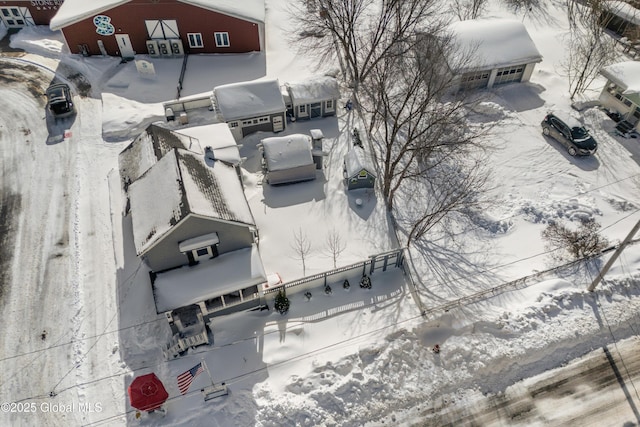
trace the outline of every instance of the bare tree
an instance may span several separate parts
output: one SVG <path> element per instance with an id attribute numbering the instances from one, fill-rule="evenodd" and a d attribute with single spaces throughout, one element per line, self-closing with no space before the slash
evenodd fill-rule
<path id="1" fill-rule="evenodd" d="M 340 233 L 334 228 L 329 231 L 326 237 L 326 245 L 328 254 L 332 258 L 333 262 L 333 269 L 337 268 L 337 260 L 342 252 L 346 249 L 346 243 L 342 241 L 342 237 Z"/>
<path id="2" fill-rule="evenodd" d="M 605 31 L 607 16 L 603 11 L 603 2 L 599 0 L 590 0 L 587 5 L 582 4 L 575 0 L 567 0 L 567 7 L 570 25 L 569 55 L 563 65 L 569 80 L 570 98 L 574 99 L 576 95 L 584 92 L 595 79 L 602 68 L 615 60 L 615 42 Z"/>
<path id="3" fill-rule="evenodd" d="M 405 181 L 426 177 L 433 171 L 462 154 L 467 154 L 472 147 L 479 145 L 481 133 L 488 132 L 489 126 L 480 131 L 469 129 L 466 112 L 479 100 L 463 91 L 452 92 L 458 81 L 455 76 L 458 70 L 469 64 L 472 53 L 459 50 L 454 54 L 455 45 L 445 33 L 434 37 L 432 33 L 421 37 L 419 53 L 400 57 L 388 57 L 376 65 L 362 91 L 361 103 L 367 112 L 370 119 L 368 132 L 376 143 L 382 169 L 380 175 L 382 192 L 389 209 L 393 209 L 396 192 Z"/>
<path id="4" fill-rule="evenodd" d="M 486 0 L 450 0 L 450 9 L 461 21 L 465 20 L 476 19 L 481 15 L 484 10 L 486 6 Z"/>
<path id="5" fill-rule="evenodd" d="M 294 44 L 307 54 L 311 53 L 321 64 L 338 54 L 343 63 L 347 77 L 355 86 L 367 79 L 368 75 L 376 64 L 384 57 L 390 55 L 401 55 L 411 48 L 409 42 L 423 23 L 436 19 L 440 11 L 440 2 L 436 0 L 304 0 L 296 2 L 292 8 L 292 17 L 296 30 L 292 35 Z M 309 7 L 309 1 L 313 1 L 313 7 Z M 399 50 L 400 45 L 405 50 Z"/>
<path id="6" fill-rule="evenodd" d="M 306 275 L 306 260 L 311 251 L 311 244 L 306 234 L 305 234 L 300 227 L 294 234 L 293 242 L 291 243 L 291 247 L 295 253 L 295 259 L 302 261 L 303 272 L 303 276 Z"/>

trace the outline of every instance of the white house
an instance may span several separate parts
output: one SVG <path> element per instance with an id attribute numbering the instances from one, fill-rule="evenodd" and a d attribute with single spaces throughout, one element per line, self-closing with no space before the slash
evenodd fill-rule
<path id="1" fill-rule="evenodd" d="M 272 137 L 261 140 L 261 148 L 263 156 L 263 168 L 265 172 L 265 177 L 267 182 L 272 185 L 290 183 L 316 179 L 316 166 L 313 158 L 311 137 L 303 134 L 295 134 L 282 137 Z"/>
<path id="2" fill-rule="evenodd" d="M 285 84 L 286 94 L 289 100 L 288 107 L 290 116 L 296 119 L 309 119 L 335 115 L 337 102 L 340 97 L 339 84 L 335 78 L 328 76 L 317 76 L 301 82 L 293 82 Z"/>
<path id="3" fill-rule="evenodd" d="M 490 18 L 455 22 L 449 25 L 448 29 L 460 53 L 472 56 L 461 69 L 455 71 L 460 74 L 460 88 L 465 89 L 492 87 L 496 85 L 513 82 L 525 82 L 529 80 L 536 64 L 542 61 L 541 55 L 523 24 L 517 20 Z"/>
<path id="4" fill-rule="evenodd" d="M 603 68 L 600 73 L 608 80 L 600 95 L 599 99 L 603 106 L 612 111 L 619 113 L 624 121 L 628 122 L 630 126 L 634 127 L 636 131 L 640 131 L 640 62 L 634 61 L 628 61 L 611 65 Z"/>
<path id="5" fill-rule="evenodd" d="M 281 93 L 279 84 L 277 80 L 262 80 L 256 81 L 235 83 L 218 86 L 213 89 L 212 104 L 220 120 L 227 123 L 234 137 L 238 140 L 252 133 L 260 131 L 277 132 L 284 131 L 286 124 L 286 107 Z"/>

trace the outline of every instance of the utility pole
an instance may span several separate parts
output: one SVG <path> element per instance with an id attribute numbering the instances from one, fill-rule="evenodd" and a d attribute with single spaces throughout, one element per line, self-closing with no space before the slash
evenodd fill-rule
<path id="1" fill-rule="evenodd" d="M 618 247 L 614 253 L 599 273 L 595 280 L 591 284 L 587 289 L 589 292 L 593 292 L 596 287 L 600 282 L 609 269 L 619 256 L 624 249 L 632 239 L 636 233 L 640 230 L 640 221 L 638 221 L 631 231 L 624 240 Z"/>

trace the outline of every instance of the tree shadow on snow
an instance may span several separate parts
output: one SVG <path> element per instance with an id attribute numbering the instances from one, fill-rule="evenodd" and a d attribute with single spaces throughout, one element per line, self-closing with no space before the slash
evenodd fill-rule
<path id="1" fill-rule="evenodd" d="M 493 287 L 504 281 L 496 274 L 490 270 L 495 266 L 489 264 L 490 255 L 486 244 L 477 249 L 472 250 L 461 243 L 456 244 L 433 241 L 424 238 L 412 243 L 413 247 L 409 252 L 412 262 L 408 265 L 415 266 L 420 266 L 420 271 L 414 268 L 412 274 L 419 295 L 423 297 L 422 302 L 427 306 L 441 303 Z"/>

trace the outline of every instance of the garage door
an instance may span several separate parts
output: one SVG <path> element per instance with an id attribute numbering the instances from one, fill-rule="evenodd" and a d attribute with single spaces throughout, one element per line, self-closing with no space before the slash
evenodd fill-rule
<path id="1" fill-rule="evenodd" d="M 495 85 L 513 82 L 520 82 L 522 78 L 526 64 L 503 68 L 498 69 L 494 83 Z"/>
<path id="2" fill-rule="evenodd" d="M 464 89 L 468 89 L 483 88 L 487 86 L 489 79 L 490 74 L 490 70 L 483 70 L 485 71 L 480 71 L 468 73 L 463 74 L 461 80 L 461 87 Z"/>

